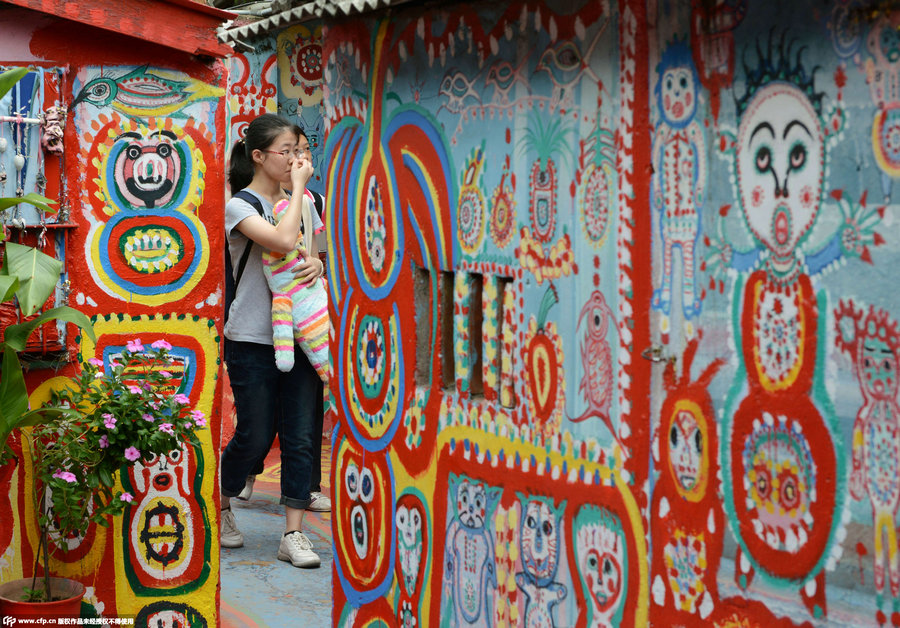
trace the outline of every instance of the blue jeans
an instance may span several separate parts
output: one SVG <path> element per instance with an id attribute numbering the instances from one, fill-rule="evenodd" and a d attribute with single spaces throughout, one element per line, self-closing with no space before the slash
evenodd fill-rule
<path id="1" fill-rule="evenodd" d="M 281 452 L 281 504 L 298 509 L 303 509 L 310 504 L 310 484 L 313 462 L 313 436 L 315 428 L 316 394 L 319 377 L 301 349 L 295 345 L 295 366 L 289 373 L 283 373 L 276 368 L 273 346 L 227 340 L 226 363 L 233 393 L 237 419 L 234 436 L 221 455 L 221 491 L 223 496 L 236 497 L 241 491 L 257 460 L 265 456 L 277 431 L 279 437 Z"/>

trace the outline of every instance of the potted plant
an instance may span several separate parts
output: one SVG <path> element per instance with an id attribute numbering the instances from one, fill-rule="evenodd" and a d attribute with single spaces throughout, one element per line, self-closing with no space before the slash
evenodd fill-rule
<path id="1" fill-rule="evenodd" d="M 186 395 L 173 393 L 171 385 L 172 374 L 165 369 L 175 361 L 169 355 L 172 346 L 162 339 L 145 348 L 139 339 L 134 339 L 119 353 L 108 357 L 108 363 L 93 357 L 81 366 L 80 373 L 70 378 L 66 385 L 52 392 L 49 408 L 53 412 L 32 428 L 29 438 L 33 454 L 33 463 L 40 532 L 33 576 L 0 586 L 0 613 L 48 617 L 47 610 L 31 606 L 36 602 L 48 602 L 62 593 L 54 593 L 54 579 L 49 576 L 50 555 L 56 551 L 65 551 L 67 539 L 85 535 L 91 523 L 108 527 L 112 516 L 120 515 L 134 496 L 122 491 L 118 479 L 121 470 L 141 460 L 180 449 L 187 443 L 200 446 L 193 430 L 206 426 L 206 419 L 202 412 L 190 409 L 190 400 Z M 83 590 L 73 590 L 73 608 L 60 612 L 61 617 L 77 616 Z"/>

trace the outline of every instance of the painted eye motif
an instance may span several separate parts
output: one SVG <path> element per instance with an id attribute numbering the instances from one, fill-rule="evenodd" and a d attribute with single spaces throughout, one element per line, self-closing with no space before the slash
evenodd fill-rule
<path id="1" fill-rule="evenodd" d="M 807 153 L 805 146 L 801 144 L 796 144 L 791 149 L 789 157 L 791 170 L 799 170 L 805 164 Z"/>
<path id="2" fill-rule="evenodd" d="M 695 443 L 694 442 L 697 453 L 702 453 L 702 434 L 699 429 L 695 433 L 694 439 Z"/>
<path id="3" fill-rule="evenodd" d="M 397 509 L 396 520 L 398 528 L 405 529 L 406 525 L 407 517 L 407 510 L 404 506 Z"/>
<path id="4" fill-rule="evenodd" d="M 892 365 L 890 360 L 886 359 L 885 359 L 882 364 L 882 370 L 883 370 L 887 373 L 889 373 L 892 369 Z"/>
<path id="5" fill-rule="evenodd" d="M 169 156 L 172 151 L 172 147 L 167 144 L 161 144 L 157 146 L 156 152 L 159 156 L 165 158 Z"/>
<path id="6" fill-rule="evenodd" d="M 547 521 L 545 521 L 542 525 L 542 531 L 544 534 L 549 536 L 552 532 L 553 530 L 553 526 L 551 522 Z"/>
<path id="7" fill-rule="evenodd" d="M 134 160 L 139 158 L 142 153 L 141 147 L 135 144 L 131 144 L 126 150 L 126 153 L 129 158 Z"/>
<path id="8" fill-rule="evenodd" d="M 421 522 L 421 518 L 419 513 L 417 512 L 419 511 L 413 511 L 412 516 L 412 520 L 414 525 L 417 527 L 419 526 Z"/>
<path id="9" fill-rule="evenodd" d="M 526 524 L 529 529 L 535 529 L 537 524 L 535 519 L 533 516 L 529 515 L 526 519 Z"/>
<path id="10" fill-rule="evenodd" d="M 349 463 L 345 472 L 345 485 L 348 495 L 351 500 L 358 500 L 359 496 L 359 471 L 357 467 L 354 463 Z"/>
<path id="11" fill-rule="evenodd" d="M 597 557 L 593 555 L 591 555 L 588 559 L 587 563 L 590 570 L 593 571 L 597 569 L 597 563 L 598 565 Z"/>
<path id="12" fill-rule="evenodd" d="M 673 82 L 670 76 L 666 81 L 666 90 L 671 90 L 673 86 Z"/>
<path id="13" fill-rule="evenodd" d="M 374 480 L 371 471 L 365 467 L 361 472 L 360 483 L 360 499 L 365 503 L 370 503 L 374 496 Z"/>
<path id="14" fill-rule="evenodd" d="M 180 449 L 176 449 L 169 453 L 168 457 L 174 464 L 180 461 L 183 455 L 183 453 Z"/>
<path id="15" fill-rule="evenodd" d="M 92 95 L 97 98 L 104 98 L 110 94 L 110 86 L 105 83 L 99 83 L 94 86 L 90 90 Z"/>
<path id="16" fill-rule="evenodd" d="M 766 145 L 758 149 L 756 154 L 755 161 L 756 168 L 759 173 L 764 173 L 771 168 L 771 151 Z"/>
<path id="17" fill-rule="evenodd" d="M 686 89 L 688 85 L 688 82 L 686 77 L 682 77 L 680 80 L 679 84 L 682 89 Z"/>

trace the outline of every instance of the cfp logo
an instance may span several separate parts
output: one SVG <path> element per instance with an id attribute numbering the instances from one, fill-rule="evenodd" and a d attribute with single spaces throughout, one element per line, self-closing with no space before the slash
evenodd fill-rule
<path id="1" fill-rule="evenodd" d="M 11 626 L 15 624 L 16 622 L 16 618 L 11 616 L 4 616 L 2 622 L 4 626 Z"/>

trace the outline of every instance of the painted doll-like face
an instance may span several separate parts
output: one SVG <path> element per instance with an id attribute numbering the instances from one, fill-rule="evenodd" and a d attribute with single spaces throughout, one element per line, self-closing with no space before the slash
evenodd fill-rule
<path id="1" fill-rule="evenodd" d="M 664 72 L 660 80 L 660 101 L 662 105 L 664 118 L 669 124 L 677 125 L 686 121 L 693 117 L 696 107 L 696 90 L 691 69 L 687 66 L 670 68 Z"/>
<path id="2" fill-rule="evenodd" d="M 476 529 L 484 527 L 487 505 L 487 498 L 484 485 L 479 483 L 471 483 L 468 481 L 463 481 L 459 486 L 457 490 L 457 511 L 461 523 L 467 527 Z"/>
<path id="3" fill-rule="evenodd" d="M 742 211 L 755 239 L 779 257 L 788 257 L 811 228 L 820 205 L 824 160 L 824 143 L 821 123 L 808 98 L 796 86 L 776 81 L 758 91 L 750 103 L 741 120 L 737 140 L 737 172 Z"/>
<path id="4" fill-rule="evenodd" d="M 696 420 L 692 413 L 682 410 L 675 415 L 669 431 L 670 459 L 672 470 L 679 485 L 686 491 L 690 491 L 694 489 L 697 483 L 701 468 L 705 445 L 702 433 Z"/>
<path id="5" fill-rule="evenodd" d="M 590 549 L 583 558 L 582 572 L 594 602 L 600 612 L 608 611 L 618 600 L 621 589 L 621 565 L 615 554 L 599 549 Z"/>
<path id="6" fill-rule="evenodd" d="M 353 504 L 351 511 L 351 535 L 354 548 L 359 558 L 364 559 L 368 556 L 371 527 L 366 505 L 371 504 L 374 493 L 374 481 L 371 471 L 365 468 L 359 469 L 355 463 L 349 462 L 345 472 L 344 482 L 347 494 Z"/>
<path id="7" fill-rule="evenodd" d="M 877 338 L 868 337 L 863 339 L 861 349 L 862 356 L 860 365 L 862 385 L 873 398 L 881 400 L 896 398 L 898 386 L 897 372 L 898 368 L 897 357 L 886 342 Z"/>
<path id="8" fill-rule="evenodd" d="M 520 541 L 523 566 L 526 572 L 539 581 L 545 581 L 551 579 L 555 573 L 558 559 L 558 521 L 555 514 L 546 503 L 538 501 L 532 501 L 527 504 L 522 522 L 521 537 Z"/>
<path id="9" fill-rule="evenodd" d="M 415 591 L 419 573 L 423 543 L 422 516 L 418 507 L 408 500 L 405 505 L 398 504 L 395 517 L 398 533 L 398 544 L 399 562 L 405 586 L 408 594 L 412 595 Z"/>

